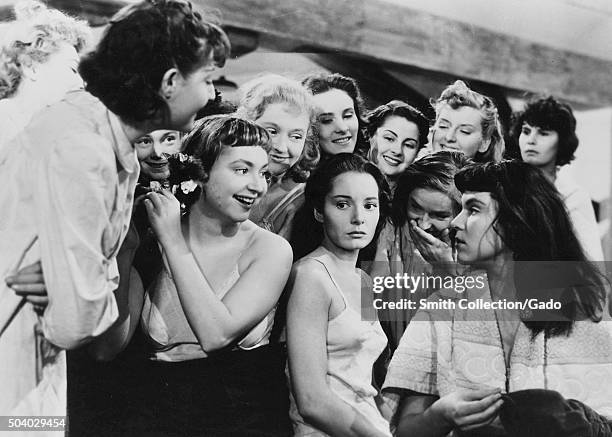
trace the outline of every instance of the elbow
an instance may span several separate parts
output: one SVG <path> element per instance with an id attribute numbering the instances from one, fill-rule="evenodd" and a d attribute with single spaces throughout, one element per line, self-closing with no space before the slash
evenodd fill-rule
<path id="1" fill-rule="evenodd" d="M 321 399 L 311 395 L 305 394 L 296 399 L 297 408 L 300 415 L 306 422 L 312 424 L 316 426 L 321 422 L 321 418 L 325 409 L 324 404 Z"/>
<path id="2" fill-rule="evenodd" d="M 221 350 L 227 347 L 233 343 L 234 339 L 228 337 L 221 334 L 215 335 L 210 335 L 205 338 L 200 338 L 199 342 L 203 350 L 208 354 Z"/>

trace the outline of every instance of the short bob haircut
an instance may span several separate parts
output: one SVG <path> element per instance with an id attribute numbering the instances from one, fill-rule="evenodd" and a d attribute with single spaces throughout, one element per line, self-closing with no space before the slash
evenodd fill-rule
<path id="1" fill-rule="evenodd" d="M 418 131 L 418 137 L 419 149 L 423 148 L 427 144 L 430 121 L 419 110 L 408 104 L 400 100 L 393 100 L 380 106 L 369 112 L 366 116 L 366 130 L 370 139 L 375 135 L 377 130 L 383 125 L 388 118 L 394 116 L 403 118 L 410 122 L 414 123 L 417 127 Z"/>
<path id="2" fill-rule="evenodd" d="M 294 181 L 300 183 L 306 182 L 311 172 L 317 166 L 320 156 L 318 144 L 318 131 L 316 127 L 316 116 L 312 93 L 297 81 L 277 74 L 267 74 L 247 82 L 241 87 L 242 95 L 237 114 L 250 120 L 255 121 L 261 117 L 270 104 L 282 104 L 288 106 L 289 110 L 301 114 L 306 114 L 309 119 L 309 125 L 303 150 L 297 162 L 283 175 L 283 179 L 290 178 Z"/>
<path id="3" fill-rule="evenodd" d="M 418 188 L 434 190 L 448 195 L 452 202 L 455 215 L 461 210 L 461 194 L 455 186 L 454 179 L 456 173 L 461 169 L 473 161 L 467 157 L 461 152 L 444 150 L 427 155 L 411 163 L 399 177 L 397 187 L 393 198 L 391 216 L 391 221 L 395 227 L 400 228 L 408 222 L 407 207 L 411 192 Z"/>
<path id="4" fill-rule="evenodd" d="M 169 159 L 170 165 L 170 185 L 178 185 L 182 182 L 191 180 L 195 182 L 204 183 L 208 181 L 211 169 L 225 148 L 232 147 L 262 147 L 267 154 L 270 148 L 270 140 L 268 132 L 262 127 L 252 122 L 233 115 L 220 114 L 207 117 L 196 121 L 194 128 L 184 138 L 182 142 L 182 153 Z M 201 194 L 201 190 L 199 186 L 193 192 L 185 194 L 179 189 L 175 193 L 180 202 L 186 206 L 186 210 L 198 200 Z"/>
<path id="5" fill-rule="evenodd" d="M 488 97 L 470 89 L 463 81 L 457 80 L 442 91 L 440 97 L 431 103 L 436 113 L 436 123 L 438 122 L 440 113 L 445 104 L 456 110 L 461 107 L 468 106 L 476 109 L 481 113 L 482 119 L 482 124 L 483 140 L 486 141 L 490 140 L 489 148 L 484 152 L 477 152 L 472 159 L 476 162 L 496 162 L 501 160 L 503 156 L 505 145 L 502 128 L 497 108 L 492 100 Z"/>
<path id="6" fill-rule="evenodd" d="M 365 104 L 359 87 L 355 79 L 336 73 L 330 74 L 326 73 L 307 76 L 302 82 L 314 95 L 320 94 L 331 90 L 336 89 L 346 92 L 352 100 L 359 125 L 356 143 L 354 153 L 366 158 L 368 153 L 369 145 L 366 139 L 363 130 L 366 125 L 365 118 Z M 327 154 L 323 151 L 321 151 L 322 156 Z"/>
<path id="7" fill-rule="evenodd" d="M 596 267 L 588 260 L 578 240 L 562 199 L 554 186 L 540 170 L 526 163 L 517 161 L 503 161 L 498 163 L 472 164 L 459 171 L 455 177 L 455 183 L 460 192 L 489 192 L 498 205 L 498 213 L 492 227 L 512 254 L 515 261 L 527 261 L 515 265 L 515 284 L 518 292 L 540 292 L 561 287 L 565 288 L 564 297 L 568 303 L 562 311 L 569 321 L 535 321 L 526 323 L 535 335 L 543 330 L 549 335 L 569 334 L 575 320 L 582 316 L 598 322 L 604 303 L 606 294 L 603 277 Z M 553 274 L 544 275 L 539 264 L 532 261 L 565 261 L 548 266 L 555 267 Z"/>
<path id="8" fill-rule="evenodd" d="M 323 240 L 324 233 L 322 224 L 314 219 L 314 210 L 322 213 L 326 195 L 332 190 L 334 181 L 340 175 L 351 172 L 356 173 L 370 174 L 374 179 L 378 187 L 379 206 L 380 216 L 375 235 L 370 244 L 374 244 L 390 211 L 391 192 L 385 177 L 376 165 L 353 153 L 342 153 L 331 156 L 320 164 L 307 181 L 305 189 L 305 202 L 296 215 L 290 242 L 294 251 L 294 260 L 299 259 L 317 248 Z"/>
<path id="9" fill-rule="evenodd" d="M 510 134 L 513 141 L 512 147 L 516 149 L 513 154 L 516 158 L 521 159 L 520 150 L 518 147 L 520 134 L 524 123 L 526 123 L 533 127 L 538 127 L 545 130 L 549 130 L 557 132 L 558 136 L 558 146 L 556 160 L 556 165 L 561 166 L 568 164 L 575 158 L 574 154 L 579 144 L 579 141 L 576 135 L 576 120 L 570 106 L 557 100 L 552 96 L 533 98 L 527 104 L 524 110 L 515 114 L 512 121 L 512 125 Z"/>
<path id="10" fill-rule="evenodd" d="M 64 14 L 58 10 L 48 8 L 43 4 L 34 0 L 18 2 L 15 6 L 15 20 L 0 25 L 0 99 L 8 98 L 15 94 L 22 80 L 24 68 L 45 63 L 50 56 L 58 51 L 63 43 L 73 46 L 79 53 L 86 45 L 90 37 L 90 29 L 86 22 L 78 20 Z"/>
<path id="11" fill-rule="evenodd" d="M 135 125 L 147 120 L 167 120 L 169 116 L 167 104 L 159 93 L 164 73 L 172 68 L 177 68 L 183 76 L 187 76 L 197 69 L 212 61 L 219 66 L 223 65 L 230 51 L 230 44 L 227 36 L 218 25 L 203 20 L 200 14 L 193 10 L 189 2 L 181 0 L 158 0 L 154 1 L 142 1 L 136 4 L 126 6 L 113 17 L 96 49 L 85 56 L 78 69 L 86 83 L 87 91 L 99 98 L 105 106 L 127 123 Z"/>

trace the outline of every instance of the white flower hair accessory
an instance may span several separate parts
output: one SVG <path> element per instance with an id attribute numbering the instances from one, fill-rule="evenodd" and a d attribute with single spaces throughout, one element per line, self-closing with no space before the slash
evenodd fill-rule
<path id="1" fill-rule="evenodd" d="M 188 194 L 194 191 L 197 187 L 197 183 L 193 180 L 188 180 L 180 183 L 180 187 L 181 191 L 185 194 Z"/>

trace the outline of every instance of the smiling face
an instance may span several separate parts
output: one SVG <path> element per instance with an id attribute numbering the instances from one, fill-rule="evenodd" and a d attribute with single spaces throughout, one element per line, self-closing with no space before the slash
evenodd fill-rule
<path id="1" fill-rule="evenodd" d="M 416 124 L 400 116 L 388 116 L 383 123 L 376 131 L 370 141 L 374 155 L 373 157 L 378 167 L 386 176 L 393 177 L 399 175 L 416 157 L 419 147 L 419 132 Z"/>
<path id="2" fill-rule="evenodd" d="M 441 108 L 432 131 L 432 145 L 434 152 L 445 150 L 454 150 L 461 151 L 468 157 L 473 159 L 478 152 L 483 153 L 487 151 L 491 141 L 490 139 L 485 140 L 482 128 L 482 116 L 479 110 L 468 106 L 462 106 L 454 109 L 446 103 Z"/>
<path id="3" fill-rule="evenodd" d="M 319 144 L 322 150 L 327 153 L 333 155 L 346 152 L 351 153 L 354 151 L 357 140 L 357 136 L 359 128 L 359 124 L 354 103 L 350 96 L 344 91 L 337 89 L 333 89 L 319 94 L 314 95 L 314 101 L 317 109 L 317 121 L 319 129 Z"/>
<path id="4" fill-rule="evenodd" d="M 262 115 L 255 121 L 267 130 L 270 136 L 271 142 L 271 149 L 268 155 L 269 159 L 269 165 L 268 169 L 271 175 L 275 176 L 279 176 L 283 174 L 292 166 L 297 162 L 303 151 L 310 122 L 309 115 L 296 109 L 292 108 L 285 104 L 278 103 L 274 103 L 267 106 Z"/>
<path id="5" fill-rule="evenodd" d="M 428 188 L 414 188 L 408 197 L 407 214 L 409 220 L 415 220 L 418 227 L 439 239 L 443 232 L 450 227 L 450 223 L 454 216 L 453 203 L 451 199 L 447 194 Z"/>
<path id="6" fill-rule="evenodd" d="M 325 198 L 322 214 L 316 214 L 317 219 L 323 223 L 326 245 L 344 251 L 353 251 L 361 249 L 368 245 L 373 239 L 380 214 L 379 207 L 378 186 L 375 180 L 370 174 L 350 172 L 338 175 L 332 182 L 332 188 Z"/>
<path id="7" fill-rule="evenodd" d="M 168 160 L 168 156 L 179 152 L 180 146 L 180 135 L 178 131 L 168 130 L 158 130 L 149 133 L 137 139 L 134 143 L 141 169 L 141 173 L 150 179 L 156 181 L 160 181 L 168 179 L 170 175 Z"/>
<path id="8" fill-rule="evenodd" d="M 539 168 L 547 169 L 556 166 L 559 141 L 559 136 L 557 132 L 553 130 L 547 130 L 536 126 L 532 126 L 527 123 L 523 123 L 519 139 L 519 145 L 523 161 Z"/>
<path id="9" fill-rule="evenodd" d="M 458 216 L 452 220 L 451 225 L 456 231 L 455 239 L 456 243 L 457 259 L 461 264 L 477 265 L 486 263 L 494 260 L 505 251 L 505 247 L 500 236 L 494 229 L 493 225 L 498 214 L 498 204 L 489 192 L 467 192 L 462 195 L 462 209 Z"/>
<path id="10" fill-rule="evenodd" d="M 267 192 L 267 176 L 268 158 L 265 150 L 258 146 L 245 146 L 241 147 L 225 147 L 211 168 L 208 181 L 203 185 L 203 194 L 200 200 L 208 215 L 219 218 L 223 221 L 235 223 L 247 220 L 251 209 Z"/>

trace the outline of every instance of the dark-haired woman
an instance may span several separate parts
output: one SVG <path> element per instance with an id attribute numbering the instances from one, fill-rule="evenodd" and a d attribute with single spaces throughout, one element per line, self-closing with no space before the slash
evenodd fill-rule
<path id="1" fill-rule="evenodd" d="M 576 135 L 576 120 L 569 105 L 562 103 L 551 97 L 533 99 L 528 103 L 523 111 L 515 115 L 511 132 L 512 137 L 515 143 L 514 148 L 518 145 L 518 150 L 513 151 L 516 157 L 542 170 L 547 178 L 554 183 L 564 200 L 576 233 L 589 259 L 596 261 L 603 261 L 603 253 L 596 220 L 590 197 L 586 191 L 567 176 L 557 177 L 559 167 L 569 164 L 574 158 L 574 153 L 578 146 L 579 141 Z"/>
<path id="2" fill-rule="evenodd" d="M 0 219 L 0 276 L 3 280 L 0 292 L 0 327 L 8 326 L 0 340 L 0 355 L 7 357 L 0 375 L 0 385 L 18 397 L 2 402 L 3 413 L 10 414 L 19 398 L 36 387 L 41 377 L 40 368 L 50 368 L 54 361 L 49 344 L 65 349 L 77 348 L 106 331 L 118 317 L 115 293 L 119 279 L 116 257 L 129 226 L 134 190 L 139 172 L 133 141 L 150 131 L 163 128 L 190 129 L 196 111 L 210 99 L 213 89 L 209 78 L 215 68 L 223 63 L 229 51 L 229 40 L 219 26 L 204 21 L 185 1 L 160 0 L 131 4 L 117 14 L 106 29 L 96 48 L 81 60 L 79 71 L 86 83 L 86 89 L 68 93 L 63 100 L 40 111 L 9 147 L 3 147 L 0 153 L 0 182 L 4 189 L 0 195 L 3 212 Z M 4 280 L 10 273 L 41 262 L 49 304 L 38 315 L 5 285 Z M 36 367 L 37 356 L 44 357 L 40 367 Z M 27 380 L 19 377 L 27 367 Z M 39 321 L 42 329 L 35 332 L 34 326 Z"/>
<path id="3" fill-rule="evenodd" d="M 376 255 L 369 271 L 370 276 L 394 276 L 407 274 L 417 278 L 423 274 L 430 275 L 435 271 L 441 274 L 454 262 L 449 234 L 451 221 L 460 210 L 460 194 L 454 184 L 454 174 L 471 161 L 462 152 L 441 151 L 422 157 L 407 167 L 398 180 L 398 187 L 393 197 L 391 217 L 385 224 L 377 243 Z M 406 309 L 405 311 L 391 310 L 381 310 L 379 314 L 383 326 L 389 338 L 389 345 L 392 352 L 396 348 L 407 325 L 417 309 Z M 411 291 L 411 299 L 418 303 L 419 298 L 425 298 L 435 290 L 423 286 Z M 400 289 L 386 291 L 395 299 L 404 297 L 405 291 Z"/>
<path id="4" fill-rule="evenodd" d="M 423 114 L 415 108 L 399 100 L 394 100 L 376 108 L 367 115 L 367 129 L 370 145 L 368 158 L 375 163 L 387 178 L 393 192 L 399 176 L 416 158 L 418 153 L 426 144 L 429 128 L 429 122 Z"/>
<path id="5" fill-rule="evenodd" d="M 238 113 L 266 128 L 271 138 L 271 148 L 269 154 L 269 170 L 271 181 L 267 194 L 251 212 L 250 219 L 261 226 L 287 239 L 290 238 L 294 215 L 304 202 L 304 183 L 319 161 L 319 150 L 314 131 L 314 105 L 311 93 L 297 81 L 276 74 L 268 74 L 249 82 L 241 87 L 243 94 Z"/>
<path id="6" fill-rule="evenodd" d="M 287 313 L 287 341 L 289 356 L 289 371 L 292 391 L 291 416 L 296 436 L 390 436 L 388 424 L 379 411 L 376 403 L 377 391 L 372 385 L 372 366 L 386 346 L 386 337 L 375 317 L 369 321 L 363 319 L 361 299 L 362 282 L 367 286 L 368 278 L 363 271 L 355 268 L 359 251 L 374 238 L 381 213 L 385 213 L 388 196 L 388 188 L 384 177 L 376 167 L 357 155 L 342 153 L 322 163 L 306 184 L 306 205 L 313 219 L 313 227 L 319 232 L 316 249 L 294 264 L 287 288 L 290 292 Z"/>
<path id="7" fill-rule="evenodd" d="M 487 427 L 495 421 L 506 399 L 513 399 L 513 392 L 529 389 L 547 390 L 531 392 L 534 396 L 551 396 L 563 403 L 565 398 L 580 401 L 601 415 L 612 418 L 612 328 L 608 322 L 599 322 L 605 298 L 604 282 L 596 268 L 586 259 L 558 193 L 542 173 L 529 165 L 514 161 L 467 166 L 454 177 L 457 187 L 462 193 L 462 211 L 451 223 L 456 232 L 457 261 L 474 268 L 473 287 L 461 293 L 449 289 L 436 294 L 430 300 L 445 299 L 457 304 L 444 310 L 424 309 L 417 314 L 405 332 L 390 364 L 384 389 L 391 408 L 395 411 L 394 422 L 398 436 L 445 436 L 452 431 L 480 431 L 481 435 L 499 435 Z M 545 311 L 535 308 L 520 313 L 516 307 L 501 304 L 470 309 L 460 305 L 460 299 L 474 303 L 516 302 L 529 299 L 552 300 L 561 306 L 560 310 Z M 546 405 L 533 405 L 539 412 L 538 422 L 523 423 L 523 429 L 565 419 L 574 401 L 549 415 Z M 548 429 L 544 435 L 592 435 L 587 433 L 567 434 Z M 501 417 L 505 426 L 510 425 L 505 414 Z M 573 425 L 581 423 L 576 412 Z M 511 394 L 508 398 L 501 398 L 504 392 Z"/>
<path id="8" fill-rule="evenodd" d="M 313 93 L 316 110 L 316 121 L 319 134 L 319 143 L 322 161 L 333 155 L 341 153 L 356 153 L 363 157 L 367 155 L 369 145 L 362 130 L 366 126 L 363 118 L 365 114 L 365 108 L 361 92 L 356 81 L 352 78 L 337 73 L 312 75 L 303 80 L 303 84 Z"/>
<path id="9" fill-rule="evenodd" d="M 181 182 L 176 191 L 180 201 L 167 190 L 150 193 L 145 203 L 151 223 L 163 250 L 164 268 L 148 290 L 142 314 L 142 324 L 153 349 L 150 357 L 154 362 L 151 409 L 161 413 L 154 429 L 164 435 L 210 436 L 289 435 L 287 393 L 284 381 L 284 360 L 279 347 L 268 343 L 276 305 L 288 276 L 292 259 L 290 247 L 284 239 L 259 227 L 248 219 L 251 210 L 267 191 L 269 136 L 265 129 L 248 121 L 230 116 L 215 116 L 201 120 L 184 141 L 184 153 L 192 157 L 190 179 Z M 187 213 L 181 217 L 180 203 L 184 203 Z"/>

